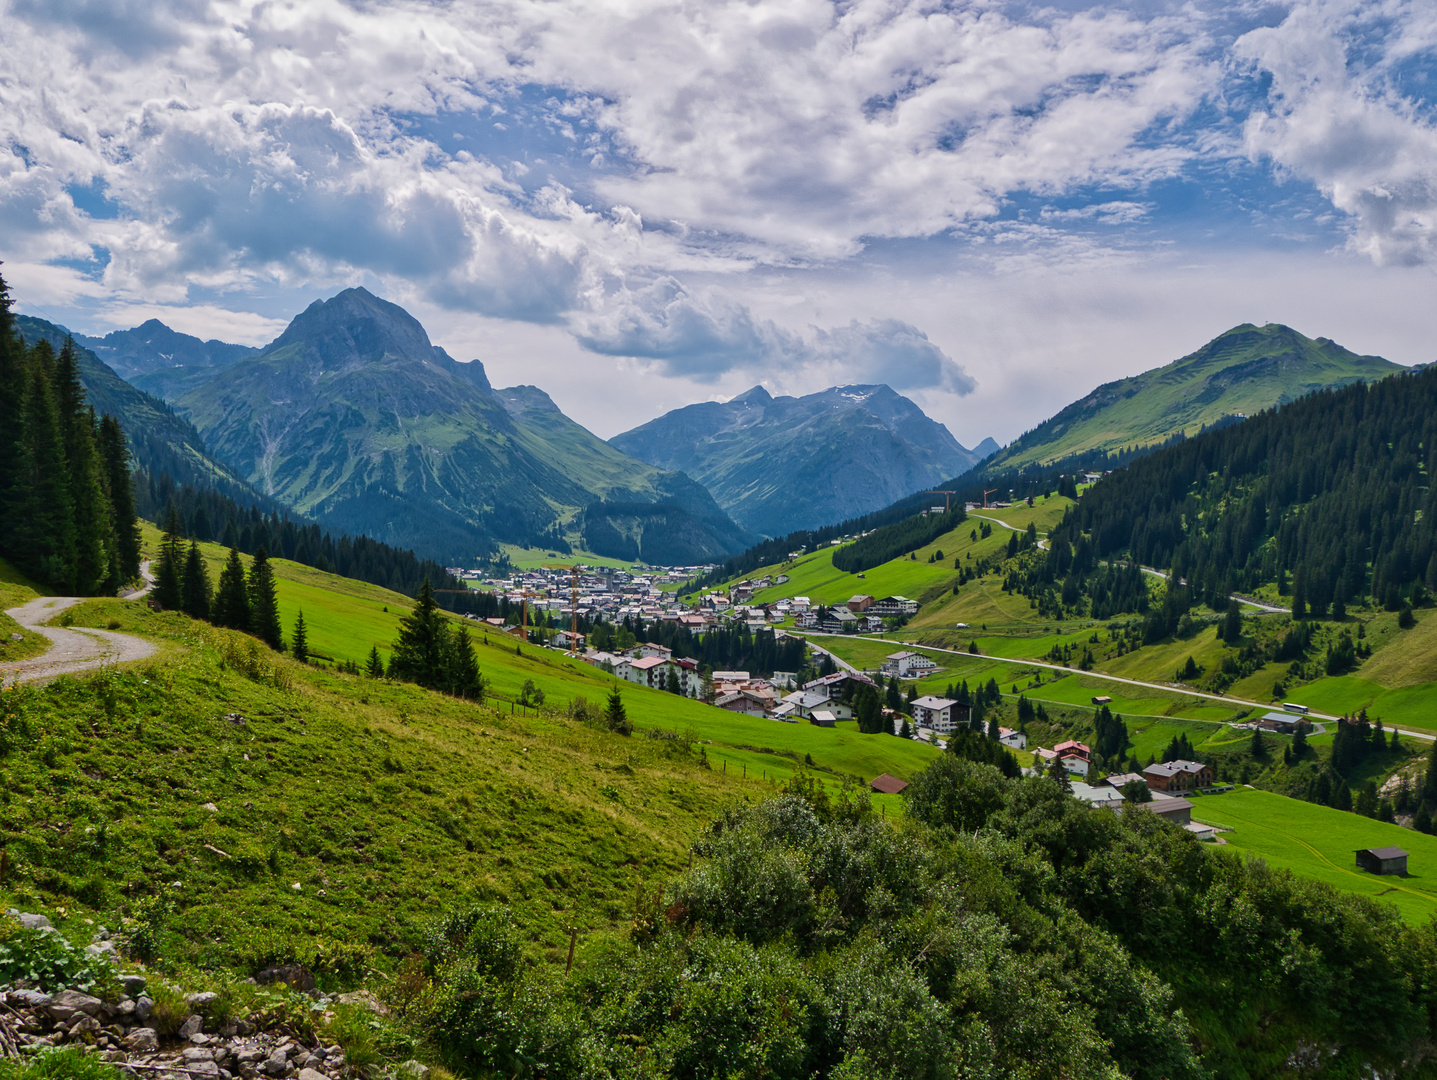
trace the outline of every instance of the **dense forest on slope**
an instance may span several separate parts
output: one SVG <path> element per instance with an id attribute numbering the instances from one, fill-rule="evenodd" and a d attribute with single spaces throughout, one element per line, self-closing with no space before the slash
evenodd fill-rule
<path id="1" fill-rule="evenodd" d="M 960 506 L 943 513 L 920 515 L 876 529 L 834 553 L 833 564 L 838 569 L 854 573 L 859 573 L 914 551 L 955 528 L 966 519 L 966 511 Z"/>
<path id="2" fill-rule="evenodd" d="M 6 283 L 0 278 L 0 552 L 35 579 L 63 593 L 87 595 L 114 591 L 140 574 L 140 551 L 128 447 L 119 421 L 110 414 L 97 418 L 82 386 L 75 346 L 68 342 L 56 353 L 47 340 L 28 347 L 15 332 Z"/>
<path id="3" fill-rule="evenodd" d="M 1391 908 L 1212 849 L 1136 805 L 1116 814 L 1089 809 L 1049 777 L 1005 778 L 997 769 L 947 754 L 906 791 L 909 821 L 897 828 L 879 819 L 863 797 L 835 801 L 800 777 L 778 798 L 729 810 L 694 845 L 695 865 L 655 893 L 640 893 L 631 935 L 590 948 L 569 980 L 524 967 L 522 934 L 501 908 L 463 908 L 436 922 L 422 960 L 428 981 L 401 1006 L 456 1069 L 470 1074 L 569 1077 L 805 1076 L 847 1080 L 982 1077 L 1163 1080 L 1271 1076 L 1432 1075 L 1434 928 L 1408 929 Z"/>
<path id="4" fill-rule="evenodd" d="M 1321 393 L 1146 457 L 1095 485 L 1054 532 L 1044 576 L 1051 581 L 1094 573 L 1102 560 L 1129 557 L 1145 565 L 1166 568 L 1214 607 L 1226 607 L 1225 593 L 1276 583 L 1285 594 L 1290 584 L 1295 614 L 1326 615 L 1334 603 L 1342 605 L 1367 597 L 1396 611 L 1404 602 L 1419 602 L 1437 586 L 1437 561 L 1433 540 L 1434 491 L 1429 482 L 1430 453 L 1437 435 L 1437 370 L 1430 369 Z"/>

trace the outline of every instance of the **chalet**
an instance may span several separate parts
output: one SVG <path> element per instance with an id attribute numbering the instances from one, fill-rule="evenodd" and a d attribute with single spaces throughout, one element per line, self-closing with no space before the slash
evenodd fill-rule
<path id="1" fill-rule="evenodd" d="M 1092 705 L 1099 706 L 1109 704 L 1113 701 L 1110 696 L 1094 696 L 1091 700 Z"/>
<path id="2" fill-rule="evenodd" d="M 750 673 L 745 670 L 742 671 L 737 670 L 733 671 L 714 671 L 712 674 L 712 680 L 715 684 L 730 683 L 738 684 L 748 682 L 750 678 Z"/>
<path id="3" fill-rule="evenodd" d="M 823 695 L 829 699 L 835 699 L 844 695 L 849 688 L 847 684 L 852 683 L 855 692 L 861 686 L 875 686 L 873 680 L 861 673 L 846 671 L 841 671 L 804 683 L 803 690 Z"/>
<path id="4" fill-rule="evenodd" d="M 932 671 L 938 666 L 932 659 L 924 655 L 909 651 L 900 651 L 887 656 L 881 666 L 881 671 L 887 675 L 895 675 L 900 678 L 916 677 L 919 673 Z"/>
<path id="5" fill-rule="evenodd" d="M 1158 798 L 1148 803 L 1138 804 L 1163 819 L 1178 825 L 1185 826 L 1190 825 L 1192 805 L 1187 799 L 1179 798 Z"/>
<path id="6" fill-rule="evenodd" d="M 1156 791 L 1186 791 L 1209 786 L 1213 783 L 1213 772 L 1210 766 L 1199 762 L 1177 760 L 1169 763 L 1156 763 L 1147 767 L 1144 771 L 1143 776 L 1149 787 Z"/>
<path id="7" fill-rule="evenodd" d="M 1010 749 L 1023 750 L 1027 748 L 1027 736 L 1019 730 L 999 727 L 999 742 Z"/>
<path id="8" fill-rule="evenodd" d="M 859 614 L 865 612 L 874 605 L 874 599 L 871 595 L 861 594 L 851 596 L 846 605 L 850 613 Z"/>
<path id="9" fill-rule="evenodd" d="M 788 694 L 782 702 L 793 706 L 793 712 L 805 719 L 811 718 L 816 709 L 832 713 L 839 719 L 849 719 L 852 715 L 851 708 L 838 701 L 831 700 L 827 695 L 805 690 Z"/>
<path id="10" fill-rule="evenodd" d="M 733 713 L 757 717 L 766 717 L 771 701 L 749 690 L 740 690 L 715 697 L 714 706 Z"/>
<path id="11" fill-rule="evenodd" d="M 1382 875 L 1395 875 L 1406 876 L 1408 853 L 1403 849 L 1396 847 L 1382 847 L 1384 848 L 1362 849 L 1356 851 L 1356 864 L 1358 868 L 1371 873 Z"/>
<path id="12" fill-rule="evenodd" d="M 859 627 L 859 632 L 864 633 L 878 633 L 883 631 L 885 627 L 884 621 L 881 616 L 870 614 L 866 614 L 860 618 Z"/>
<path id="13" fill-rule="evenodd" d="M 1087 745 L 1075 740 L 1070 740 L 1053 746 L 1054 752 L 1060 757 L 1077 757 L 1086 762 L 1090 761 L 1091 753 L 1090 749 Z"/>
<path id="14" fill-rule="evenodd" d="M 871 608 L 874 613 L 885 616 L 913 615 L 919 610 L 917 602 L 901 596 L 891 596 L 875 601 Z"/>
<path id="15" fill-rule="evenodd" d="M 1131 772 L 1116 774 L 1112 774 L 1097 782 L 1115 789 L 1121 789 L 1133 781 L 1145 783 L 1145 779 L 1141 774 Z"/>
<path id="16" fill-rule="evenodd" d="M 675 665 L 668 659 L 656 656 L 649 656 L 630 660 L 621 667 L 616 667 L 615 674 L 629 681 L 657 689 L 667 689 L 670 672 L 677 672 Z"/>
<path id="17" fill-rule="evenodd" d="M 836 726 L 837 719 L 839 719 L 835 713 L 827 709 L 821 709 L 813 711 L 809 718 L 810 724 L 821 727 L 832 728 Z"/>
<path id="18" fill-rule="evenodd" d="M 796 616 L 795 621 L 795 625 L 801 629 L 817 629 L 819 626 L 819 618 L 817 614 L 813 612 L 805 611 Z"/>
<path id="19" fill-rule="evenodd" d="M 1074 753 L 1061 754 L 1055 749 L 1039 747 L 1034 750 L 1036 760 L 1041 763 L 1041 768 L 1048 769 L 1053 761 L 1060 761 L 1069 773 L 1086 777 L 1091 764 L 1087 758 Z"/>
<path id="20" fill-rule="evenodd" d="M 899 794 L 907 787 L 909 783 L 885 773 L 880 775 L 870 782 L 870 789 L 876 793 L 889 794 Z"/>
<path id="21" fill-rule="evenodd" d="M 960 704 L 955 700 L 928 695 L 916 699 L 912 704 L 912 712 L 915 723 L 919 726 L 928 728 L 941 734 L 951 733 L 960 725 L 967 726 L 972 707 Z"/>
<path id="22" fill-rule="evenodd" d="M 858 625 L 858 617 L 846 609 L 842 608 L 834 608 L 829 610 L 819 618 L 819 628 L 830 633 L 851 633 L 856 632 Z"/>
<path id="23" fill-rule="evenodd" d="M 555 648 L 582 650 L 586 639 L 584 634 L 574 634 L 568 630 L 561 630 L 555 634 L 552 643 Z"/>
<path id="24" fill-rule="evenodd" d="M 672 649 L 653 643 L 644 643 L 631 650 L 631 655 L 637 658 L 643 658 L 658 657 L 664 659 L 672 659 Z"/>

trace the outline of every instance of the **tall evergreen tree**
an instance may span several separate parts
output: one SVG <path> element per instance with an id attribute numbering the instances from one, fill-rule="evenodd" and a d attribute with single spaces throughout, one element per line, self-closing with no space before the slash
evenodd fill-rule
<path id="1" fill-rule="evenodd" d="M 250 617 L 250 631 L 276 651 L 284 651 L 283 634 L 279 615 L 276 588 L 268 554 L 263 546 L 255 552 L 251 565 L 248 582 Z"/>
<path id="2" fill-rule="evenodd" d="M 307 634 L 301 608 L 297 613 L 291 647 L 291 652 L 295 660 L 301 663 L 307 663 L 308 652 L 307 639 Z"/>
<path id="3" fill-rule="evenodd" d="M 383 662 L 378 650 L 377 645 L 372 645 L 371 651 L 367 662 L 366 673 L 370 678 L 381 679 L 385 677 L 385 671 Z"/>
<path id="4" fill-rule="evenodd" d="M 181 583 L 183 611 L 194 619 L 209 620 L 211 605 L 211 590 L 207 571 L 197 542 L 191 541 L 185 560 Z"/>
<path id="5" fill-rule="evenodd" d="M 389 677 L 437 689 L 444 688 L 446 680 L 447 627 L 427 580 L 423 583 L 414 609 L 402 619 L 389 664 Z"/>
<path id="6" fill-rule="evenodd" d="M 231 546 L 226 566 L 222 569 L 213 605 L 213 621 L 219 626 L 247 632 L 251 629 L 251 615 L 249 594 L 244 567 L 238 550 Z"/>
<path id="7" fill-rule="evenodd" d="M 1222 636 L 1224 641 L 1230 645 L 1235 645 L 1239 643 L 1242 635 L 1242 624 L 1239 606 L 1236 599 L 1230 597 L 1222 625 Z"/>
<path id="8" fill-rule="evenodd" d="M 623 735 L 631 735 L 633 729 L 632 724 L 628 717 L 617 685 L 614 685 L 607 700 L 605 718 L 608 729 L 613 732 Z"/>
<path id="9" fill-rule="evenodd" d="M 450 630 L 446 635 L 448 645 L 447 670 L 447 690 L 456 696 L 477 701 L 483 701 L 486 689 L 477 661 L 467 625 L 460 625 L 457 630 Z"/>
<path id="10" fill-rule="evenodd" d="M 30 575 L 67 592 L 74 588 L 74 523 L 72 498 L 58 405 L 52 383 L 53 353 L 43 341 L 30 352 L 20 424 L 20 447 L 16 489 L 17 510 L 12 551 L 20 564 Z"/>
<path id="11" fill-rule="evenodd" d="M 8 286 L 0 276 L 0 551 L 17 552 L 16 530 L 20 521 L 21 485 L 22 421 L 27 374 L 26 351 L 15 331 Z"/>
<path id="12" fill-rule="evenodd" d="M 168 511 L 154 571 L 155 581 L 154 598 L 162 610 L 182 610 L 184 606 L 183 581 L 184 556 L 182 547 L 183 529 L 176 509 L 172 503 Z"/>
<path id="13" fill-rule="evenodd" d="M 93 412 L 86 404 L 73 339 L 67 339 L 56 360 L 55 369 L 56 394 L 71 491 L 74 541 L 74 589 L 87 596 L 101 589 L 111 576 L 110 549 L 113 539 L 113 525 L 97 446 L 96 423 Z"/>
<path id="14" fill-rule="evenodd" d="M 110 504 L 114 535 L 111 549 L 113 553 L 111 591 L 121 584 L 139 578 L 141 563 L 140 533 L 136 512 L 134 484 L 130 468 L 131 457 L 124 433 L 118 420 L 107 413 L 100 421 L 98 444 Z"/>

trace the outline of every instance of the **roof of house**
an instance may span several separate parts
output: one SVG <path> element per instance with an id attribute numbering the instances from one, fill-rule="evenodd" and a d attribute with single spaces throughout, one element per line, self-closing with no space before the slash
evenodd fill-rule
<path id="1" fill-rule="evenodd" d="M 959 703 L 955 700 L 928 695 L 916 699 L 913 704 L 930 710 L 941 711 Z"/>
<path id="2" fill-rule="evenodd" d="M 1192 805 L 1188 800 L 1177 798 L 1139 804 L 1149 809 L 1160 816 L 1165 816 L 1186 811 L 1191 811 Z"/>
<path id="3" fill-rule="evenodd" d="M 1176 760 L 1168 763 L 1156 763 L 1145 768 L 1144 775 L 1151 774 L 1159 776 L 1169 777 L 1181 773 L 1197 773 L 1209 767 L 1202 763 L 1182 760 Z"/>
<path id="4" fill-rule="evenodd" d="M 799 708 L 812 708 L 827 703 L 828 699 L 822 695 L 804 691 L 796 691 L 786 696 L 784 700 Z"/>
<path id="5" fill-rule="evenodd" d="M 857 620 L 857 616 L 845 608 L 835 608 L 830 611 L 828 617 L 843 622 Z"/>
<path id="6" fill-rule="evenodd" d="M 872 600 L 873 598 L 867 594 L 857 594 L 849 598 L 849 603 L 860 602 L 864 600 Z"/>
<path id="7" fill-rule="evenodd" d="M 1262 719 L 1278 723 L 1286 723 L 1295 724 L 1302 718 L 1282 712 L 1272 711 L 1264 714 Z"/>
<path id="8" fill-rule="evenodd" d="M 1085 753 L 1089 753 L 1090 749 L 1087 745 L 1075 740 L 1069 740 L 1056 745 L 1053 749 L 1060 754 L 1067 750 L 1080 750 Z"/>
<path id="9" fill-rule="evenodd" d="M 886 659 L 891 660 L 899 660 L 916 656 L 917 654 L 910 651 L 901 651 L 886 655 Z"/>
<path id="10" fill-rule="evenodd" d="M 1392 846 L 1379 848 L 1358 849 L 1359 852 L 1364 852 L 1382 860 L 1409 856 L 1407 851 L 1398 847 Z"/>
<path id="11" fill-rule="evenodd" d="M 749 671 L 715 671 L 712 675 L 713 680 L 717 682 L 733 681 L 734 682 L 743 682 L 749 679 Z"/>
<path id="12" fill-rule="evenodd" d="M 1143 776 L 1139 774 L 1131 772 L 1109 775 L 1100 781 L 1114 788 L 1120 788 L 1131 782 L 1136 781 L 1141 783 L 1145 783 Z"/>
<path id="13" fill-rule="evenodd" d="M 909 783 L 885 773 L 880 775 L 870 782 L 870 788 L 878 793 L 895 794 L 901 793 L 907 787 Z"/>
<path id="14" fill-rule="evenodd" d="M 643 670 L 648 670 L 653 668 L 670 662 L 667 657 L 656 657 L 645 657 L 628 661 L 630 665 L 633 669 Z"/>

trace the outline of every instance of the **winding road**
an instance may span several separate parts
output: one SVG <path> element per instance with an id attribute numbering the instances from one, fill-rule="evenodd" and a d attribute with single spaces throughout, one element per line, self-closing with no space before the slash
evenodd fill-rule
<path id="1" fill-rule="evenodd" d="M 104 665 L 144 659 L 156 653 L 155 645 L 134 636 L 107 630 L 57 627 L 46 624 L 55 616 L 86 599 L 82 597 L 41 597 L 5 612 L 25 629 L 41 634 L 51 642 L 51 647 L 41 656 L 19 661 L 0 663 L 0 686 L 49 681 L 58 676 L 96 669 Z M 122 594 L 122 599 L 139 599 L 149 592 L 153 585 L 148 561 L 141 566 L 146 586 Z"/>

